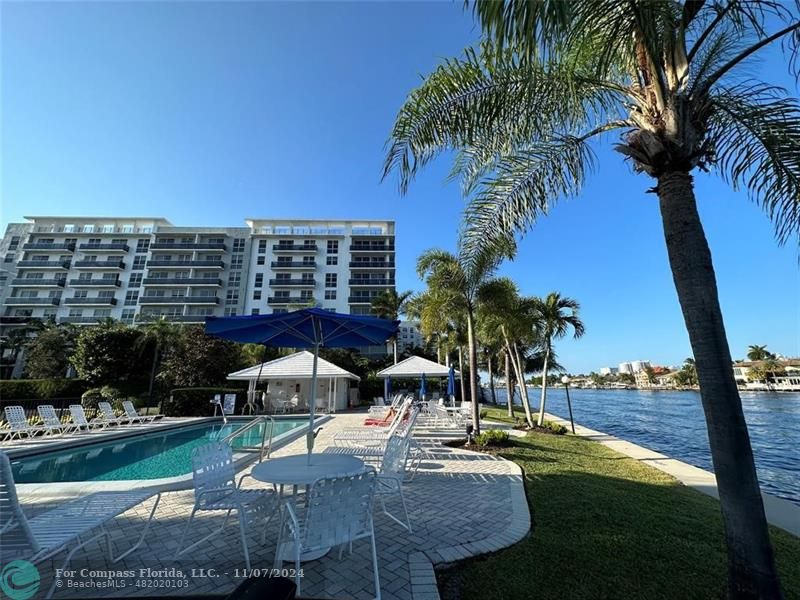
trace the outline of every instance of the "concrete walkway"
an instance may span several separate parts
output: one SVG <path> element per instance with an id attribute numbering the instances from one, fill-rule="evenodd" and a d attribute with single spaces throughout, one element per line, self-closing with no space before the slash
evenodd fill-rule
<path id="1" fill-rule="evenodd" d="M 575 435 L 600 443 L 620 453 L 645 463 L 674 477 L 685 485 L 717 499 L 719 498 L 716 480 L 714 474 L 710 472 L 616 437 L 575 424 Z M 800 537 L 800 507 L 786 500 L 761 492 L 767 519 L 771 524 L 781 528 L 794 535 Z M 569 420 L 546 413 L 547 419 L 570 428 Z"/>

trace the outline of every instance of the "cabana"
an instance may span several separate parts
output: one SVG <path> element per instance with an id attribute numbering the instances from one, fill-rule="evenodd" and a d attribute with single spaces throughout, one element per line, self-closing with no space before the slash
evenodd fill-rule
<path id="1" fill-rule="evenodd" d="M 308 351 L 302 351 L 229 374 L 226 379 L 237 381 L 249 380 L 248 401 L 260 404 L 260 398 L 256 388 L 258 382 L 264 381 L 269 382 L 269 394 L 271 399 L 287 401 L 297 392 L 306 404 L 313 397 L 327 401 L 327 411 L 332 412 L 348 408 L 350 381 L 360 381 L 359 377 L 320 357 L 317 368 L 317 387 L 316 394 L 311 394 L 311 384 L 314 354 Z"/>
<path id="2" fill-rule="evenodd" d="M 436 377 L 445 379 L 449 376 L 450 367 L 438 363 L 422 357 L 414 355 L 377 373 L 377 377 L 394 380 L 399 379 L 415 379 Z M 454 370 L 455 377 L 460 378 L 460 371 Z"/>

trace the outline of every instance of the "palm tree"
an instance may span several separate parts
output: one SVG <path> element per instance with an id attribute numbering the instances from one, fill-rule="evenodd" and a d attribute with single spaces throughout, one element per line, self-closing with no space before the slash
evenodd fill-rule
<path id="1" fill-rule="evenodd" d="M 549 362 L 553 349 L 553 344 L 556 340 L 564 338 L 571 328 L 573 339 L 581 338 L 585 331 L 584 325 L 578 315 L 579 305 L 577 301 L 571 298 L 562 296 L 557 292 L 552 292 L 543 299 L 535 298 L 532 304 L 532 313 L 533 325 L 543 349 L 543 357 L 541 383 L 541 393 L 537 425 L 543 426 L 545 410 L 547 387 L 547 378 L 549 367 Z"/>
<path id="2" fill-rule="evenodd" d="M 774 357 L 772 353 L 768 351 L 766 345 L 748 345 L 747 357 L 749 361 L 762 361 Z"/>
<path id="3" fill-rule="evenodd" d="M 493 248 L 491 252 L 486 252 L 470 257 L 470 261 L 440 249 L 432 249 L 425 252 L 418 258 L 417 269 L 419 276 L 425 280 L 434 297 L 439 297 L 442 303 L 449 305 L 451 310 L 461 312 L 465 318 L 468 354 L 470 395 L 473 409 L 473 427 L 476 435 L 480 433 L 477 372 L 477 358 L 475 328 L 475 314 L 477 306 L 477 297 L 481 286 L 490 281 L 503 258 L 510 256 L 513 252 L 513 244 L 507 238 L 504 244 Z M 462 391 L 463 389 L 463 368 L 462 370 Z"/>
<path id="4" fill-rule="evenodd" d="M 136 344 L 141 352 L 152 351 L 153 356 L 148 388 L 148 406 L 152 405 L 155 381 L 159 363 L 165 349 L 175 344 L 180 335 L 180 327 L 162 316 L 148 321 L 140 328 L 141 334 Z"/>
<path id="5" fill-rule="evenodd" d="M 381 318 L 397 321 L 401 315 L 406 314 L 407 305 L 413 294 L 412 290 L 399 293 L 393 288 L 385 291 L 373 298 L 371 304 L 371 309 L 374 314 Z M 393 345 L 393 354 L 394 364 L 398 363 L 397 343 L 397 339 L 395 335 L 392 339 Z"/>
<path id="6" fill-rule="evenodd" d="M 630 161 L 635 171 L 653 179 L 673 278 L 695 359 L 726 534 L 730 595 L 741 597 L 779 597 L 781 593 L 746 425 L 734 376 L 709 246 L 697 211 L 692 171 L 713 169 L 737 189 L 744 187 L 774 223 L 780 244 L 794 236 L 800 227 L 800 103 L 781 88 L 748 77 L 744 67 L 767 46 L 779 41 L 792 68 L 797 67 L 800 24 L 798 4 L 779 0 L 748 1 L 744 0 L 583 0 L 574 3 L 561 0 L 475 0 L 471 3 L 485 35 L 481 50 L 467 49 L 463 58 L 446 61 L 411 94 L 399 114 L 392 133 L 384 173 L 399 170 L 402 193 L 420 168 L 443 151 L 457 151 L 453 171 L 470 197 L 463 234 L 467 251 L 484 251 L 498 237 L 528 230 L 558 199 L 578 195 L 595 158 L 590 145 L 609 134 L 622 135 L 614 148 Z"/>

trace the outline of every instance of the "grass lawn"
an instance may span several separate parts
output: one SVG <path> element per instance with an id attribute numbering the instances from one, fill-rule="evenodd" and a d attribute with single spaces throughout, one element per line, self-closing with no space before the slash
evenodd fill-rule
<path id="1" fill-rule="evenodd" d="M 534 433 L 499 454 L 522 466 L 533 525 L 531 535 L 516 545 L 492 555 L 470 559 L 438 574 L 444 599 L 482 600 L 486 598 L 521 599 L 621 598 L 628 599 L 687 598 L 712 599 L 725 597 L 726 558 L 718 501 L 682 485 L 668 475 L 593 442 L 573 437 Z M 800 600 L 800 539 L 773 527 L 772 537 L 786 599 Z"/>

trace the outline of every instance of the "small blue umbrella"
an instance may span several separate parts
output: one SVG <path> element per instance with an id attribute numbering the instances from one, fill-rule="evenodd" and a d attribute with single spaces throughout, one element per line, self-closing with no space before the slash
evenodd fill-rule
<path id="1" fill-rule="evenodd" d="M 448 376 L 447 393 L 448 399 L 455 396 L 456 391 L 455 386 L 455 370 L 453 365 L 450 365 Z"/>
<path id="2" fill-rule="evenodd" d="M 319 347 L 357 347 L 383 344 L 397 334 L 399 322 L 367 316 L 334 313 L 318 308 L 309 308 L 281 314 L 222 317 L 206 317 L 205 334 L 244 343 L 257 343 L 267 346 L 301 348 L 314 348 L 314 354 L 312 370 L 309 431 L 307 435 L 308 463 L 310 465 L 314 441 L 313 425 L 315 417 Z"/>
<path id="3" fill-rule="evenodd" d="M 426 377 L 424 373 L 421 376 L 420 388 L 419 392 L 420 398 L 424 398 L 425 397 L 427 393 L 426 386 Z"/>
<path id="4" fill-rule="evenodd" d="M 391 392 L 391 379 L 390 377 L 386 377 L 384 381 L 384 396 L 386 400 L 388 400 L 390 396 Z"/>

